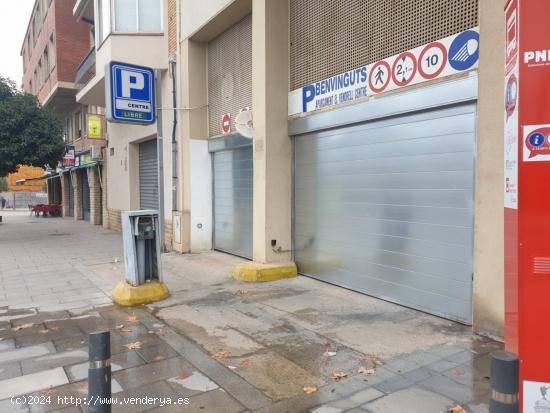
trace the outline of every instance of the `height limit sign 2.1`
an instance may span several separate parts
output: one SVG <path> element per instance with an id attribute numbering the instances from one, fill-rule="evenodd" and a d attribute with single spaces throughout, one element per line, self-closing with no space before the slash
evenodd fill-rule
<path id="1" fill-rule="evenodd" d="M 155 122 L 155 81 L 153 69 L 117 62 L 110 62 L 106 68 L 106 87 L 107 119 L 111 122 L 115 122 L 137 124 L 151 124 Z"/>

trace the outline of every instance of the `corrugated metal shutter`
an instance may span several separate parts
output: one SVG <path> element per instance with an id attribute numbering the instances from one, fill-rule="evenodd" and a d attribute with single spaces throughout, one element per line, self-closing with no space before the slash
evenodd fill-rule
<path id="1" fill-rule="evenodd" d="M 296 260 L 301 272 L 322 280 L 448 318 L 470 323 L 472 303 L 472 271 L 476 104 L 466 105 L 415 113 L 298 136 L 295 140 L 295 233 Z"/>
<path id="2" fill-rule="evenodd" d="M 222 116 L 227 113 L 231 114 L 233 120 L 240 110 L 246 107 L 251 107 L 252 103 L 252 19 L 249 15 L 208 43 L 208 90 L 209 136 L 222 135 Z M 232 121 L 232 131 L 234 126 Z"/>
<path id="3" fill-rule="evenodd" d="M 252 236 L 253 172 L 252 146 L 242 148 L 217 152 L 213 153 L 214 167 L 214 249 L 251 259 L 252 255 Z"/>
<path id="4" fill-rule="evenodd" d="M 75 208 L 74 201 L 74 191 L 72 181 L 72 179 L 75 179 L 74 174 L 72 178 L 69 176 L 68 182 L 68 186 L 69 208 L 69 215 L 70 217 L 74 217 Z"/>
<path id="5" fill-rule="evenodd" d="M 90 191 L 88 179 L 87 170 L 81 170 L 82 178 L 82 200 L 83 216 L 83 220 L 90 221 Z"/>
<path id="6" fill-rule="evenodd" d="M 147 209 L 158 210 L 159 206 L 158 193 L 158 171 L 157 148 L 157 143 L 155 139 L 139 144 L 139 174 L 140 196 L 140 209 Z"/>

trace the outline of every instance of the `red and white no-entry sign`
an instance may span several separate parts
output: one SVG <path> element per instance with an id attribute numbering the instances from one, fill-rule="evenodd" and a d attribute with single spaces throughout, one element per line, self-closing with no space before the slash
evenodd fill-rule
<path id="1" fill-rule="evenodd" d="M 227 113 L 223 115 L 222 120 L 222 130 L 223 134 L 229 134 L 231 131 L 231 115 Z"/>

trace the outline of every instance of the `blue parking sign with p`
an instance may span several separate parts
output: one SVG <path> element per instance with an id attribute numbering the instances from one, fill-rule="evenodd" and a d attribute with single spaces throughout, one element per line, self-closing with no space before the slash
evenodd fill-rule
<path id="1" fill-rule="evenodd" d="M 109 63 L 106 71 L 107 105 L 107 117 L 110 122 L 118 122 L 140 124 L 151 124 L 155 122 L 155 106 L 154 73 L 153 69 L 117 62 Z"/>

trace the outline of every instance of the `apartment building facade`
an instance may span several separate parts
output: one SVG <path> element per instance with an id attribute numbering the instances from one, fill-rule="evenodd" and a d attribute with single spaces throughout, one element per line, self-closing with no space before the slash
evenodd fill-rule
<path id="1" fill-rule="evenodd" d="M 90 107 L 105 108 L 105 66 L 115 61 L 155 68 L 159 82 L 161 127 L 105 123 L 106 146 L 98 176 L 105 193 L 102 199 L 103 226 L 120 231 L 120 211 L 159 208 L 159 193 L 164 194 L 165 246 L 180 252 L 197 252 L 214 249 L 250 259 L 249 264 L 235 269 L 238 279 L 256 280 L 280 278 L 298 273 L 471 325 L 475 332 L 502 338 L 504 316 L 502 182 L 502 101 L 504 88 L 502 71 L 503 1 L 444 0 L 435 7 L 431 1 L 404 1 L 400 7 L 370 0 L 329 3 L 316 0 L 215 0 L 204 2 L 189 0 L 76 0 L 72 11 L 76 22 L 87 25 L 89 42 L 76 73 L 76 103 Z M 159 169 L 159 150 L 164 161 Z"/>
<path id="2" fill-rule="evenodd" d="M 503 175 L 502 149 L 503 45 L 503 2 L 481 2 L 477 0 L 442 1 L 435 7 L 432 1 L 378 2 L 367 0 L 349 2 L 242 0 L 219 0 L 204 2 L 181 0 L 180 57 L 182 103 L 183 206 L 191 213 L 186 232 L 191 252 L 211 248 L 251 259 L 250 265 L 235 269 L 239 279 L 261 279 L 266 268 L 282 277 L 290 275 L 294 263 L 301 274 L 474 326 L 474 331 L 496 337 L 503 336 L 504 304 L 502 229 Z M 238 115 L 251 110 L 252 116 Z"/>
<path id="3" fill-rule="evenodd" d="M 102 116 L 100 109 L 79 104 L 75 99 L 77 90 L 75 79 L 79 65 L 90 49 L 90 27 L 88 23 L 75 21 L 72 12 L 73 0 L 36 0 L 30 18 L 21 53 L 24 68 L 23 87 L 26 92 L 36 95 L 40 104 L 51 108 L 63 119 L 67 154 L 55 174 L 48 178 L 47 185 L 51 203 L 61 203 L 63 207 L 63 215 L 97 224 L 102 223 L 102 190 L 100 180 L 100 164 L 91 159 L 92 147 L 98 152 L 104 144 L 101 135 L 91 137 L 86 128 L 90 115 Z"/>

